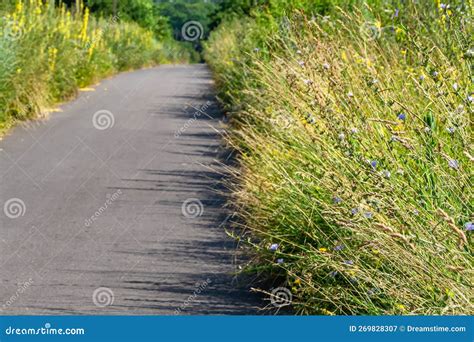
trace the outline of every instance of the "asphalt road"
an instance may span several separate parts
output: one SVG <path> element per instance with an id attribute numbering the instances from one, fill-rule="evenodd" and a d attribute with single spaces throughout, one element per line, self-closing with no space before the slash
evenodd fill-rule
<path id="1" fill-rule="evenodd" d="M 256 295 L 249 293 L 247 282 L 234 276 L 238 263 L 235 243 L 225 235 L 225 219 L 229 214 L 222 207 L 226 198 L 219 194 L 223 168 L 219 161 L 223 154 L 219 132 L 222 128 L 221 116 L 215 101 L 211 76 L 205 64 L 182 66 L 166 66 L 121 74 L 81 93 L 77 99 L 60 107 L 62 112 L 51 113 L 48 119 L 25 123 L 16 127 L 0 143 L 0 205 L 4 208 L 0 213 L 0 314 L 175 314 L 253 314 L 261 304 Z"/>

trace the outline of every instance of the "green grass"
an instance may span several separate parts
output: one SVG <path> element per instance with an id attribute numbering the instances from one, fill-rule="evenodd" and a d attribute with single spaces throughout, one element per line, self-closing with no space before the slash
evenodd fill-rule
<path id="1" fill-rule="evenodd" d="M 232 186 L 234 203 L 240 216 L 238 226 L 245 232 L 237 238 L 247 241 L 255 257 L 247 269 L 271 281 L 274 287 L 284 286 L 292 291 L 294 308 L 301 314 L 473 314 L 473 275 L 472 234 L 467 225 L 473 221 L 472 170 L 472 116 L 474 107 L 472 78 L 473 44 L 472 7 L 452 3 L 447 11 L 433 2 L 409 3 L 398 8 L 387 3 L 371 8 L 362 2 L 353 8 L 325 8 L 325 16 L 319 16 L 311 6 L 292 12 L 292 2 L 286 2 L 286 17 L 266 9 L 254 13 L 254 18 L 238 19 L 226 22 L 212 34 L 206 49 L 207 59 L 215 73 L 222 101 L 231 114 L 228 143 L 239 152 L 238 185 Z M 277 244 L 276 252 L 269 249 L 272 244 Z"/>
<path id="2" fill-rule="evenodd" d="M 161 42 L 156 41 L 151 31 L 147 31 L 134 23 L 122 21 L 120 17 L 105 19 L 95 18 L 89 15 L 89 11 L 78 2 L 78 6 L 69 10 L 63 5 L 59 7 L 44 4 L 40 0 L 17 1 L 15 8 L 1 14 L 0 25 L 0 132 L 5 131 L 17 121 L 35 117 L 42 109 L 73 97 L 79 88 L 92 84 L 103 78 L 122 71 L 169 62 L 187 62 L 192 55 L 191 50 L 171 41 Z"/>

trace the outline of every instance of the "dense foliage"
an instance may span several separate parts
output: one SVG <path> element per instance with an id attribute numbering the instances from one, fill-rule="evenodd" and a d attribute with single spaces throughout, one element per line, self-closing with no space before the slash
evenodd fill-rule
<path id="1" fill-rule="evenodd" d="M 124 20 L 120 17 L 94 17 L 88 8 L 78 1 L 76 6 L 69 8 L 64 4 L 57 6 L 52 2 L 45 4 L 40 0 L 18 0 L 13 8 L 1 14 L 0 27 L 0 130 L 7 128 L 16 120 L 34 116 L 43 108 L 73 96 L 79 87 L 85 86 L 116 72 L 169 61 L 187 61 L 191 53 L 171 40 L 157 41 L 154 33 L 131 21 Z"/>
<path id="2" fill-rule="evenodd" d="M 235 224 L 245 232 L 237 237 L 252 247 L 255 257 L 248 269 L 270 280 L 273 287 L 285 287 L 291 291 L 294 309 L 304 314 L 473 314 L 473 218 L 472 173 L 473 153 L 471 120 L 474 108 L 473 67 L 474 50 L 473 11 L 472 2 L 452 1 L 448 5 L 433 1 L 268 1 L 246 17 L 226 19 L 211 36 L 207 46 L 207 59 L 215 72 L 222 101 L 230 113 L 229 144 L 239 152 L 240 169 L 234 174 L 239 184 L 232 185 L 233 199 L 239 219 Z M 271 287 L 261 289 L 269 293 Z"/>

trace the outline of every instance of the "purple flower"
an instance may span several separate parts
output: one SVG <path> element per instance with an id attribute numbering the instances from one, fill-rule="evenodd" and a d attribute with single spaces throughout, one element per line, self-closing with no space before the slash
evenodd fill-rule
<path id="1" fill-rule="evenodd" d="M 449 167 L 454 168 L 452 169 L 457 169 L 459 168 L 459 164 L 457 160 L 453 159 L 449 159 L 451 160 L 448 160 L 448 163 Z"/>
<path id="2" fill-rule="evenodd" d="M 351 214 L 354 215 L 356 215 L 358 212 L 359 211 L 358 208 L 352 208 L 351 210 Z"/>
<path id="3" fill-rule="evenodd" d="M 346 260 L 345 259 L 344 264 L 349 265 L 353 265 L 354 263 L 354 261 L 352 260 Z"/>
<path id="4" fill-rule="evenodd" d="M 329 277 L 330 276 L 334 278 L 337 276 L 338 272 L 337 271 L 333 271 L 329 273 Z"/>
<path id="5" fill-rule="evenodd" d="M 284 259 L 283 258 L 279 258 L 278 260 L 277 258 L 277 264 L 283 264 L 284 263 Z"/>
<path id="6" fill-rule="evenodd" d="M 373 160 L 375 161 L 371 161 L 370 164 L 374 170 L 375 169 L 376 169 L 378 163 L 376 162 L 378 161 Z"/>
<path id="7" fill-rule="evenodd" d="M 474 224 L 471 222 L 466 222 L 464 226 L 467 231 L 473 231 L 474 229 Z"/>
<path id="8" fill-rule="evenodd" d="M 275 243 L 274 243 L 270 245 L 269 250 L 274 252 L 279 248 L 279 244 Z"/>
<path id="9" fill-rule="evenodd" d="M 448 133 L 453 134 L 454 134 L 455 130 L 455 128 L 453 127 L 448 127 L 447 129 Z"/>
<path id="10" fill-rule="evenodd" d="M 424 81 L 425 80 L 425 76 L 424 75 L 420 75 L 419 78 L 420 81 Z"/>
<path id="11" fill-rule="evenodd" d="M 399 120 L 404 121 L 406 120 L 406 115 L 404 113 L 400 113 L 397 117 Z"/>
<path id="12" fill-rule="evenodd" d="M 342 201 L 343 200 L 339 197 L 334 197 L 333 200 L 334 203 L 337 204 L 341 203 Z"/>
<path id="13" fill-rule="evenodd" d="M 399 9 L 398 8 L 395 10 L 394 17 L 398 17 L 399 13 Z"/>
<path id="14" fill-rule="evenodd" d="M 338 245 L 334 247 L 335 252 L 336 251 L 340 251 L 344 249 L 344 246 L 342 245 Z"/>
<path id="15" fill-rule="evenodd" d="M 371 212 L 364 212 L 364 214 L 363 214 L 365 218 L 370 219 L 374 216 L 373 215 Z"/>

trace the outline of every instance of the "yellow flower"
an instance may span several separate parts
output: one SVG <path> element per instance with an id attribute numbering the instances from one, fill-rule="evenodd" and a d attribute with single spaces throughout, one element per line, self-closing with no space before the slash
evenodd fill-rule
<path id="1" fill-rule="evenodd" d="M 335 313 L 326 309 L 321 309 L 321 311 L 324 315 L 328 315 L 333 316 L 335 315 Z"/>
<path id="2" fill-rule="evenodd" d="M 397 304 L 396 307 L 398 309 L 401 311 L 405 311 L 406 309 L 404 305 L 402 304 Z"/>
<path id="3" fill-rule="evenodd" d="M 301 284 L 301 280 L 299 278 L 295 280 L 294 283 L 296 285 L 300 285 Z"/>
<path id="4" fill-rule="evenodd" d="M 318 249 L 320 250 L 319 251 L 322 253 L 328 252 L 327 251 L 327 249 L 323 247 Z"/>

